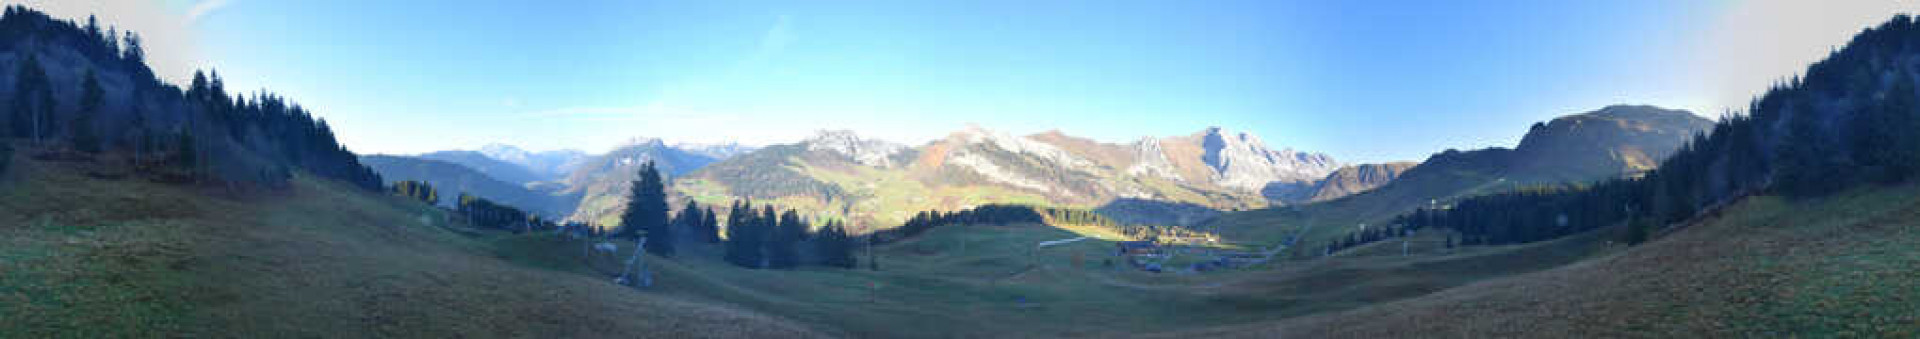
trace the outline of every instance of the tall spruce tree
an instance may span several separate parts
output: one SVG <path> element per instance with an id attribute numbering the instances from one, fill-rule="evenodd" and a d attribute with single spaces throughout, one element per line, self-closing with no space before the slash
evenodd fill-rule
<path id="1" fill-rule="evenodd" d="M 707 206 L 703 215 L 703 219 L 701 222 L 702 227 L 700 232 L 706 243 L 719 243 L 721 240 L 721 235 L 719 232 L 717 216 L 712 206 Z"/>
<path id="2" fill-rule="evenodd" d="M 760 268 L 763 257 L 762 245 L 765 233 L 759 230 L 761 222 L 750 201 L 742 202 L 737 201 L 734 205 L 728 219 L 725 259 L 729 262 L 739 266 L 751 268 Z"/>
<path id="3" fill-rule="evenodd" d="M 662 179 L 652 161 L 643 164 L 639 172 L 639 179 L 632 183 L 627 206 L 621 218 L 621 235 L 630 238 L 637 237 L 637 232 L 645 230 L 646 234 L 645 245 L 648 252 L 662 256 L 671 256 L 674 252 L 671 227 L 668 222 L 666 201 Z"/>
<path id="4" fill-rule="evenodd" d="M 774 239 L 779 219 L 777 212 L 771 204 L 762 205 L 762 211 L 756 219 L 758 221 L 753 230 L 761 240 L 759 242 L 761 249 L 761 261 L 755 266 L 759 268 L 766 268 L 771 267 L 772 257 L 778 255 L 773 249 L 774 245 L 772 243 L 779 240 Z"/>

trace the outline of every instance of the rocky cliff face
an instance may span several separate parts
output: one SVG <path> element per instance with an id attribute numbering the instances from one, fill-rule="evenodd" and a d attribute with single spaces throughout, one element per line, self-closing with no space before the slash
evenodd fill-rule
<path id="1" fill-rule="evenodd" d="M 811 151 L 822 151 L 838 154 L 862 165 L 881 167 L 890 167 L 894 165 L 892 157 L 908 147 L 882 140 L 862 137 L 849 130 L 836 130 L 832 131 L 820 131 L 814 136 L 802 142 Z"/>
<path id="2" fill-rule="evenodd" d="M 1341 165 L 1332 158 L 1324 154 L 1297 152 L 1289 148 L 1276 150 L 1268 148 L 1259 138 L 1247 133 L 1228 133 L 1217 127 L 1210 127 L 1199 134 L 1204 153 L 1201 158 L 1205 165 L 1213 170 L 1212 181 L 1219 185 L 1249 191 L 1259 190 L 1274 182 L 1310 182 L 1323 178 Z"/>
<path id="3" fill-rule="evenodd" d="M 1366 164 L 1343 167 L 1316 183 L 1298 202 L 1306 203 L 1329 200 L 1367 191 L 1387 184 L 1400 176 L 1403 172 L 1418 164 L 1411 162 L 1394 162 L 1379 164 Z"/>

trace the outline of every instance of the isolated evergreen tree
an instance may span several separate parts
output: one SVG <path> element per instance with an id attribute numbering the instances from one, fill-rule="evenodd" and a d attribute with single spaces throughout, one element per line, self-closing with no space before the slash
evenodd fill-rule
<path id="1" fill-rule="evenodd" d="M 648 252 L 662 256 L 671 256 L 674 252 L 671 226 L 668 222 L 666 200 L 662 179 L 652 161 L 643 164 L 639 172 L 639 180 L 632 183 L 627 206 L 621 218 L 623 236 L 634 238 L 637 232 L 644 230 L 647 238 L 645 245 Z"/>

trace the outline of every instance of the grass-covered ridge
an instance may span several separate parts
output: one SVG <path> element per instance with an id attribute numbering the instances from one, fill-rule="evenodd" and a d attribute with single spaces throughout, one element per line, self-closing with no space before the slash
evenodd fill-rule
<path id="1" fill-rule="evenodd" d="M 175 336 L 307 337 L 532 336 L 592 337 L 649 334 L 680 337 L 809 336 L 813 330 L 778 318 L 678 297 L 639 293 L 562 266 L 542 266 L 533 258 L 514 256 L 517 236 L 470 231 L 448 222 L 439 209 L 307 176 L 298 176 L 285 191 L 237 195 L 185 186 L 155 184 L 136 179 L 104 180 L 81 175 L 74 163 L 33 161 L 17 155 L 0 184 L 0 273 L 0 337 L 80 336 L 84 337 Z"/>
<path id="2" fill-rule="evenodd" d="M 1412 299 L 1270 323 L 1174 333 L 1171 337 L 1270 337 L 1275 335 L 1314 337 L 1397 337 L 1441 334 L 1477 337 L 1584 335 L 1623 337 L 1662 337 L 1685 336 L 1728 337 L 1866 336 L 1913 337 L 1920 330 L 1920 269 L 1920 222 L 1920 186 L 1912 184 L 1895 187 L 1866 187 L 1827 197 L 1800 201 L 1773 196 L 1751 198 L 1697 224 L 1690 224 L 1639 247 L 1545 271 L 1492 280 Z"/>

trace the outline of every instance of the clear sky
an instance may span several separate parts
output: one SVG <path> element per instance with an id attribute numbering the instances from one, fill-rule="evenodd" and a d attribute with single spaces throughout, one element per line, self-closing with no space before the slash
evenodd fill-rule
<path id="1" fill-rule="evenodd" d="M 632 137 L 662 137 L 671 143 L 734 140 L 752 144 L 793 142 L 819 129 L 844 129 L 915 145 L 973 124 L 1019 134 L 1055 129 L 1110 142 L 1192 133 L 1210 125 L 1255 133 L 1274 146 L 1326 152 L 1344 161 L 1420 160 L 1442 149 L 1512 146 L 1530 123 L 1617 103 L 1640 103 L 1690 109 L 1709 117 L 1740 106 L 1770 81 L 1793 74 L 1864 27 L 1913 6 L 1909 1 L 1513 1 L 667 1 L 332 1 L 184 0 L 162 1 L 63 0 L 34 2 L 70 18 L 96 12 L 149 35 L 161 74 L 179 80 L 194 67 L 215 68 L 233 90 L 265 88 L 308 106 L 330 122 L 347 146 L 362 153 L 414 153 L 503 142 L 538 150 L 570 147 L 598 153 Z"/>

